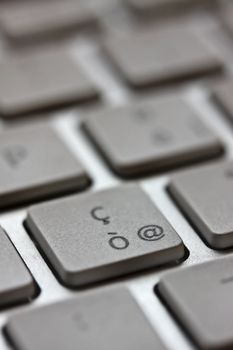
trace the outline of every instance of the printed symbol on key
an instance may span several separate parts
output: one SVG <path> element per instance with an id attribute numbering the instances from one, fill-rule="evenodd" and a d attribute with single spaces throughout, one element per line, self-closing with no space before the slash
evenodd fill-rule
<path id="1" fill-rule="evenodd" d="M 11 168 L 15 168 L 19 166 L 27 157 L 27 152 L 26 148 L 20 145 L 13 145 L 6 148 L 1 151 L 3 157 L 6 162 Z"/>
<path id="2" fill-rule="evenodd" d="M 149 119 L 151 115 L 150 116 L 150 111 L 149 111 L 147 107 L 147 109 L 142 107 L 137 107 L 137 108 L 132 110 L 132 114 L 134 118 L 135 118 L 139 121 L 143 121 L 144 122 L 148 120 L 149 120 Z"/>
<path id="3" fill-rule="evenodd" d="M 95 220 L 102 221 L 104 225 L 108 225 L 110 222 L 110 217 L 108 216 L 101 216 L 103 215 L 99 214 L 99 211 L 103 211 L 105 209 L 101 206 L 100 206 L 93 208 L 91 211 L 91 215 Z"/>
<path id="4" fill-rule="evenodd" d="M 113 235 L 113 237 L 111 237 L 109 241 L 109 245 L 114 249 L 119 250 L 127 249 L 129 245 L 129 241 L 124 237 L 123 236 L 119 236 L 118 234 L 114 232 L 111 232 L 107 234 L 109 235 Z"/>
<path id="5" fill-rule="evenodd" d="M 154 131 L 152 136 L 153 138 L 154 143 L 157 145 L 165 145 L 169 144 L 173 141 L 173 137 L 171 133 L 166 130 L 163 130 L 162 129 Z"/>
<path id="6" fill-rule="evenodd" d="M 139 238 L 146 241 L 156 241 L 163 238 L 165 236 L 164 231 L 162 227 L 157 225 L 146 225 L 139 229 L 137 235 L 138 233 Z"/>
<path id="7" fill-rule="evenodd" d="M 230 178 L 231 180 L 233 177 L 233 169 L 227 169 L 225 173 L 226 177 Z"/>

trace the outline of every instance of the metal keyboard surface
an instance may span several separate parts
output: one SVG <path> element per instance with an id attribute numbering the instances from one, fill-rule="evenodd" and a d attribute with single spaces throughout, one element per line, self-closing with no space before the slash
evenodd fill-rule
<path id="1" fill-rule="evenodd" d="M 174 170 L 163 174 L 143 178 L 138 181 L 175 229 L 178 232 L 189 252 L 188 257 L 180 265 L 173 267 L 168 266 L 159 268 L 98 284 L 78 291 L 70 290 L 60 284 L 32 241 L 24 228 L 23 223 L 26 217 L 27 206 L 2 212 L 0 216 L 0 224 L 7 232 L 40 287 L 40 295 L 30 303 L 6 309 L 0 312 L 0 325 L 2 332 L 9 315 L 28 310 L 57 301 L 64 300 L 77 295 L 93 293 L 97 289 L 103 289 L 122 284 L 128 286 L 153 326 L 168 349 L 195 350 L 194 346 L 181 330 L 154 292 L 154 288 L 160 277 L 168 270 L 177 269 L 214 259 L 217 259 L 233 252 L 232 248 L 225 251 L 215 251 L 206 246 L 173 202 L 166 190 L 170 175 L 178 170 Z M 93 184 L 88 191 L 93 192 L 102 189 L 113 187 L 124 182 L 113 174 L 99 155 L 81 129 L 81 122 L 85 117 L 85 113 L 93 113 L 96 109 L 100 110 L 106 106 L 118 106 L 139 97 L 133 94 L 122 82 L 116 72 L 101 54 L 101 42 L 98 38 L 83 35 L 65 42 L 69 49 L 85 70 L 94 80 L 103 94 L 103 102 L 95 106 L 75 108 L 51 113 L 50 122 L 68 146 L 73 154 L 80 158 L 86 169 L 93 179 Z M 179 88 L 179 92 L 198 114 L 220 138 L 226 147 L 225 159 L 233 159 L 233 129 L 224 115 L 211 99 L 210 94 L 211 87 L 215 85 L 216 79 L 210 79 L 204 84 L 202 80 L 183 84 Z M 208 40 L 217 54 L 226 62 L 227 74 L 233 74 L 233 65 L 230 61 L 233 54 L 233 42 L 224 30 L 215 15 L 207 12 L 203 14 L 195 13 L 187 18 L 188 23 L 201 33 L 203 40 Z M 116 32 L 133 31 L 135 27 L 140 25 L 131 15 L 127 9 L 113 0 L 97 0 L 93 0 L 93 4 L 102 20 L 103 26 L 103 31 Z M 0 57 L 6 56 L 13 48 L 7 47 L 1 39 L 0 46 Z M 0 338 L 0 350 L 9 350 L 10 347 L 1 331 Z M 159 91 L 160 94 L 177 93 L 177 88 L 170 88 Z M 6 128 L 14 127 L 14 123 L 1 122 L 0 132 Z M 22 119 L 21 123 L 34 123 Z M 158 91 L 146 93 L 152 96 Z M 144 27 L 151 24 L 144 23 L 140 26 Z M 166 25 L 165 21 L 160 25 Z"/>

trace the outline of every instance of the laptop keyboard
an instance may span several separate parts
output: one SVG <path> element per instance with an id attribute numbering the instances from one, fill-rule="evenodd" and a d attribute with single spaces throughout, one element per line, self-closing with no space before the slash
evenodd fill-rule
<path id="1" fill-rule="evenodd" d="M 0 243 L 0 350 L 106 349 L 139 350 L 224 350 L 233 348 L 232 324 L 233 314 L 231 303 L 232 283 L 233 222 L 232 218 L 233 140 L 232 64 L 233 50 L 232 2 L 227 0 L 66 0 L 0 0 Z"/>

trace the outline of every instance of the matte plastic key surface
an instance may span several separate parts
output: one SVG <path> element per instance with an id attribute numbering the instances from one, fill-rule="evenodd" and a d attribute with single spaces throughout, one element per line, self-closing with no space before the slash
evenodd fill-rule
<path id="1" fill-rule="evenodd" d="M 135 102 L 127 106 L 104 111 L 87 118 L 84 123 L 84 128 L 88 135 L 100 151 L 112 169 L 118 174 L 125 177 L 136 176 L 152 172 L 157 172 L 169 167 L 179 166 L 188 163 L 198 161 L 220 155 L 223 149 L 221 143 L 218 138 L 199 118 L 189 105 L 180 98 L 161 98 L 153 101 L 141 102 Z"/>
<path id="2" fill-rule="evenodd" d="M 28 212 L 26 224 L 32 237 L 37 243 L 53 267 L 61 282 L 69 286 L 79 286 L 145 269 L 181 259 L 184 254 L 184 246 L 180 238 L 162 214 L 139 186 L 129 185 L 94 193 L 73 196 L 31 207 Z"/>
<path id="3" fill-rule="evenodd" d="M 54 1 L 26 2 L 18 2 L 8 3 L 1 7 L 0 14 L 0 21 L 1 29 L 8 39 L 21 43 L 40 39 L 55 38 L 60 35 L 60 36 L 69 31 L 77 30 L 77 32 L 82 29 L 95 26 L 97 28 L 97 19 L 90 7 L 84 2 L 77 0 L 67 0 L 65 1 L 59 0 Z"/>
<path id="4" fill-rule="evenodd" d="M 93 293 L 88 296 L 75 298 L 12 317 L 7 324 L 7 333 L 17 350 L 72 350 L 76 349 L 89 350 L 97 349 L 106 350 L 139 350 L 143 349 L 152 350 L 165 350 L 165 346 L 161 342 L 158 335 L 152 328 L 128 290 L 121 288 L 117 289 Z"/>
<path id="5" fill-rule="evenodd" d="M 89 178 L 79 161 L 75 158 L 56 133 L 47 125 L 38 124 L 32 127 L 21 127 L 2 132 L 0 140 L 0 208 L 4 208 L 11 205 L 21 204 L 27 201 L 40 199 L 46 197 L 53 196 L 83 189 L 89 184 Z"/>
<path id="6" fill-rule="evenodd" d="M 228 79 L 224 81 L 223 81 L 216 86 L 213 90 L 213 97 L 215 101 L 219 106 L 226 114 L 226 118 L 227 116 L 232 123 L 233 123 L 233 101 L 232 97 L 233 93 L 233 79 Z"/>
<path id="7" fill-rule="evenodd" d="M 226 29 L 232 38 L 233 36 L 233 6 L 231 1 L 225 1 L 227 2 L 222 1 L 220 5 L 220 15 L 221 21 L 223 25 Z"/>
<path id="8" fill-rule="evenodd" d="M 216 1 L 214 0 L 125 0 L 132 9 L 133 10 L 137 13 L 141 15 L 155 15 L 156 17 L 165 15 L 166 14 L 176 14 L 185 9 L 189 8 L 189 7 L 207 3 L 213 3 Z"/>
<path id="9" fill-rule="evenodd" d="M 112 35 L 106 41 L 104 45 L 104 50 L 123 78 L 129 85 L 135 88 L 145 88 L 153 86 L 158 86 L 193 78 L 204 76 L 208 74 L 219 73 L 223 68 L 222 62 L 218 58 L 194 31 L 189 28 L 180 28 L 172 26 L 171 28 L 159 30 L 142 31 L 129 35 Z"/>
<path id="10" fill-rule="evenodd" d="M 64 50 L 60 49 L 51 49 L 36 51 L 32 53 L 24 53 L 16 58 L 12 58 L 5 60 L 0 63 L 0 116 L 7 118 L 15 117 L 21 115 L 48 110 L 54 108 L 95 99 L 99 95 L 94 85 L 74 60 L 69 53 Z"/>
<path id="11" fill-rule="evenodd" d="M 197 229 L 200 234 L 208 243 L 211 247 L 217 249 L 233 247 L 233 167 L 233 162 L 221 162 L 216 165 L 212 165 L 178 174 L 172 178 L 169 188 L 170 192 L 180 207 Z"/>
<path id="12" fill-rule="evenodd" d="M 233 348 L 233 335 L 232 331 L 233 319 L 233 305 L 232 301 L 233 289 L 233 274 L 232 270 L 233 262 L 233 257 L 230 255 L 223 258 L 194 266 L 164 275 L 159 283 L 159 292 L 173 314 L 181 323 L 201 350 L 228 350 Z"/>
<path id="13" fill-rule="evenodd" d="M 23 262 L 18 253 L 2 228 L 0 226 L 0 292 L 0 307 L 5 307 L 12 304 L 25 301 L 31 298 L 35 295 L 36 289 L 35 284 L 32 277 Z"/>

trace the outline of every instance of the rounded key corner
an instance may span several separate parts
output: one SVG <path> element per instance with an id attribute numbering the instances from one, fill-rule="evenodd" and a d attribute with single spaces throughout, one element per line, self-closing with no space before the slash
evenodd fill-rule
<path id="1" fill-rule="evenodd" d="M 200 233 L 203 239 L 208 247 L 213 250 L 220 251 L 226 251 L 233 248 L 233 231 L 230 238 L 229 236 L 229 233 L 223 232 L 220 229 L 217 233 L 216 229 L 214 233 L 212 230 L 212 232 L 208 230 L 208 233 L 206 230 L 206 234 L 205 236 Z"/>

